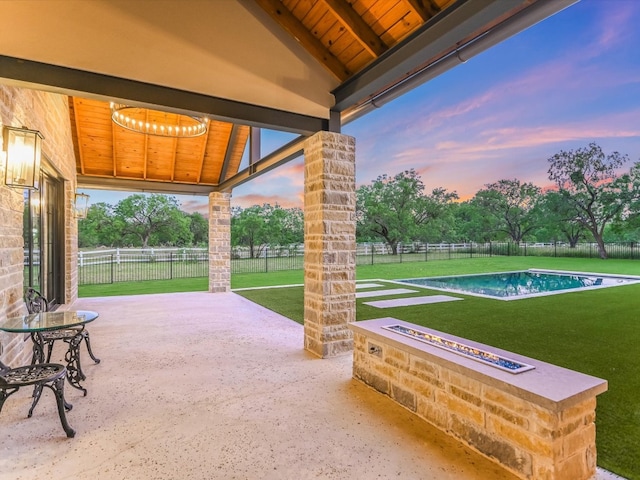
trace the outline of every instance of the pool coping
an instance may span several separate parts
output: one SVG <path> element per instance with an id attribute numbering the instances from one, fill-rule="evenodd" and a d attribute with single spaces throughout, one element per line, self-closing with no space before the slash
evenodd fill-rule
<path id="1" fill-rule="evenodd" d="M 409 285 L 420 288 L 444 292 L 455 295 L 455 294 L 504 301 L 513 301 L 562 294 L 596 290 L 606 288 L 618 287 L 623 285 L 601 285 L 595 286 L 574 288 L 562 290 L 546 292 L 540 292 L 510 297 L 500 297 L 478 293 L 465 292 L 437 287 L 427 286 L 409 283 L 399 280 L 388 280 L 390 282 L 405 286 Z M 611 274 L 607 273 L 571 271 L 547 269 L 530 268 L 525 270 L 511 270 L 495 272 L 487 272 L 474 274 L 456 275 L 441 275 L 433 277 L 414 277 L 417 278 L 428 278 L 433 279 L 449 277 L 472 276 L 478 276 L 505 273 L 513 273 L 526 271 L 532 272 L 571 275 L 594 276 L 634 280 L 624 285 L 630 285 L 640 283 L 640 276 L 634 275 Z"/>

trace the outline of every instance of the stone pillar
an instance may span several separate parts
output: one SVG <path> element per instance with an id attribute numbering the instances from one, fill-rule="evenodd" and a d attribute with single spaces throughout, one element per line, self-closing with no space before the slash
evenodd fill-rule
<path id="1" fill-rule="evenodd" d="M 230 203 L 231 193 L 213 192 L 209 194 L 209 292 L 226 292 L 230 291 L 231 267 L 230 260 L 230 244 L 231 240 L 230 231 Z"/>
<path id="2" fill-rule="evenodd" d="M 353 338 L 348 323 L 355 321 L 355 277 L 356 249 L 355 232 L 356 228 L 355 213 L 356 202 L 355 187 L 355 138 L 344 135 L 328 132 L 319 132 L 307 140 L 304 145 L 305 165 L 304 210 L 304 348 L 322 358 L 332 357 L 352 352 Z"/>

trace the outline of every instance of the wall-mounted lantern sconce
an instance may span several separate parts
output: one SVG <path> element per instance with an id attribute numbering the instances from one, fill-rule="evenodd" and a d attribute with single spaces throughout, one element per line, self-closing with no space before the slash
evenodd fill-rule
<path id="1" fill-rule="evenodd" d="M 88 212 L 89 204 L 89 195 L 82 193 L 75 193 L 75 200 L 74 205 L 76 218 L 86 218 Z"/>
<path id="2" fill-rule="evenodd" d="M 39 131 L 27 129 L 26 127 L 19 128 L 4 126 L 3 133 L 3 143 L 6 154 L 5 171 L 5 184 L 10 187 L 33 189 L 38 189 L 38 182 L 40 171 L 41 149 L 41 145 L 43 138 Z"/>

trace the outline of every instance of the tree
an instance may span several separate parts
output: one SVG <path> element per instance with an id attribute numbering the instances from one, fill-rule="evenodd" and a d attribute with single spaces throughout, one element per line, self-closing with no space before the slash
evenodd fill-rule
<path id="1" fill-rule="evenodd" d="M 496 223 L 496 219 L 491 216 L 485 214 L 481 206 L 481 202 L 477 201 L 477 195 L 473 199 L 460 203 L 454 211 L 454 220 L 453 222 L 456 227 L 455 236 L 456 241 L 461 241 L 488 242 L 495 239 L 494 237 L 497 230 Z"/>
<path id="2" fill-rule="evenodd" d="M 503 179 L 493 183 L 485 185 L 485 189 L 478 192 L 474 198 L 474 203 L 494 219 L 494 229 L 503 232 L 515 242 L 519 243 L 531 232 L 537 227 L 538 222 L 536 205 L 541 192 L 540 188 L 530 183 L 521 183 L 518 179 L 508 180 Z"/>
<path id="3" fill-rule="evenodd" d="M 261 206 L 256 205 L 244 209 L 237 207 L 232 208 L 231 229 L 231 238 L 233 246 L 244 245 L 248 246 L 251 258 L 258 258 L 268 245 L 281 246 L 303 242 L 303 212 L 300 208 L 284 209 L 278 205 L 265 204 Z"/>
<path id="4" fill-rule="evenodd" d="M 194 245 L 201 246 L 205 246 L 208 244 L 209 226 L 208 221 L 203 215 L 198 212 L 195 212 L 189 215 L 187 214 L 190 219 L 190 226 L 189 228 L 191 232 Z"/>
<path id="5" fill-rule="evenodd" d="M 192 241 L 192 235 L 189 229 L 189 220 L 179 208 L 178 202 L 175 197 L 158 194 L 145 195 L 141 194 L 135 194 L 120 201 L 115 208 L 115 216 L 122 224 L 122 234 L 133 243 L 146 248 L 151 245 L 169 244 L 174 245 L 190 245 Z"/>
<path id="6" fill-rule="evenodd" d="M 603 260 L 607 258 L 603 237 L 606 226 L 613 220 L 622 216 L 632 207 L 637 190 L 637 184 L 632 177 L 638 173 L 632 169 L 632 174 L 618 175 L 617 170 L 628 161 L 628 156 L 615 152 L 607 156 L 597 144 L 591 143 L 585 148 L 580 148 L 574 151 L 561 151 L 548 159 L 550 166 L 548 172 L 550 180 L 554 181 L 558 191 L 570 212 L 571 220 L 580 224 L 591 233 L 598 247 L 599 255 Z"/>
<path id="7" fill-rule="evenodd" d="M 264 212 L 264 207 L 256 205 L 243 209 L 239 207 L 232 208 L 231 229 L 231 236 L 232 246 L 243 245 L 249 246 L 249 253 L 251 258 L 257 258 L 264 248 L 266 244 L 267 236 L 267 227 Z"/>
<path id="8" fill-rule="evenodd" d="M 287 245 L 304 243 L 304 218 L 303 211 L 298 208 L 284 209 L 278 205 L 265 211 L 265 215 L 267 223 L 269 244 L 273 245 Z"/>
<path id="9" fill-rule="evenodd" d="M 78 223 L 78 246 L 81 248 L 103 246 L 121 245 L 121 241 L 122 237 L 119 224 L 115 219 L 113 215 L 113 207 L 109 204 L 102 202 L 89 206 L 86 218 L 80 219 Z"/>
<path id="10" fill-rule="evenodd" d="M 401 241 L 414 240 L 420 236 L 421 228 L 444 213 L 447 204 L 458 198 L 456 192 L 450 193 L 441 188 L 436 189 L 429 195 L 424 195 L 424 185 L 419 175 L 413 169 L 399 173 L 393 177 L 385 175 L 380 176 L 370 185 L 361 186 L 356 192 L 357 200 L 357 220 L 358 236 L 366 236 L 372 234 L 383 238 L 391 248 L 394 255 L 398 253 L 398 245 Z"/>
<path id="11" fill-rule="evenodd" d="M 631 167 L 629 176 L 631 192 L 629 205 L 628 209 L 624 209 L 615 219 L 611 229 L 613 234 L 617 235 L 620 241 L 638 241 L 640 238 L 640 160 Z"/>
<path id="12" fill-rule="evenodd" d="M 554 237 L 554 241 L 561 237 L 569 243 L 570 248 L 576 248 L 578 241 L 584 237 L 586 231 L 584 226 L 575 220 L 572 207 L 563 200 L 563 196 L 558 192 L 553 190 L 545 193 L 541 198 L 540 205 L 542 221 L 541 225 L 549 235 Z"/>

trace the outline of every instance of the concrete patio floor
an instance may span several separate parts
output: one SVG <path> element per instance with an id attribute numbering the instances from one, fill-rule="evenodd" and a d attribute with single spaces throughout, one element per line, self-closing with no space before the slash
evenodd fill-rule
<path id="1" fill-rule="evenodd" d="M 67 440 L 60 425 L 52 393 L 46 390 L 31 420 L 25 417 L 30 405 L 30 389 L 23 389 L 8 400 L 0 416 L 0 480 L 122 479 L 294 479 L 513 480 L 514 476 L 433 428 L 388 399 L 351 378 L 351 356 L 320 360 L 303 351 L 303 326 L 230 293 L 216 294 L 198 292 L 155 295 L 79 299 L 72 308 L 99 311 L 100 317 L 89 326 L 93 348 L 103 362 L 95 366 L 82 346 L 88 396 L 66 385 L 66 399 L 74 405 L 68 417 L 77 437 Z M 61 360 L 63 345 L 53 354 Z"/>

